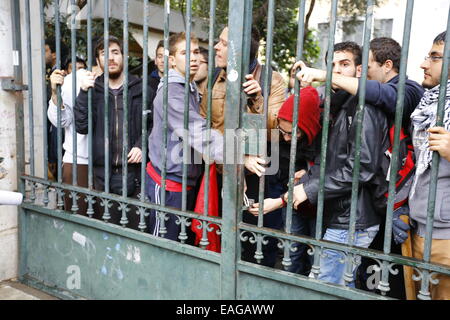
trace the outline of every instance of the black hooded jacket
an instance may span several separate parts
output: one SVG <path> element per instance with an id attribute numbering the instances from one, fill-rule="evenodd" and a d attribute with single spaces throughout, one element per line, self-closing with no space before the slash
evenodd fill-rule
<path id="1" fill-rule="evenodd" d="M 356 114 L 358 98 L 343 91 L 338 91 L 332 97 L 331 103 L 335 112 L 330 123 L 330 129 L 327 150 L 324 190 L 324 222 L 326 227 L 340 229 L 349 229 L 353 172 L 354 168 L 356 129 L 357 125 Z M 381 168 L 380 164 L 385 151 L 389 145 L 387 119 L 385 114 L 380 110 L 370 105 L 365 104 L 361 136 L 360 172 L 358 200 L 356 219 L 356 230 L 364 229 L 380 223 L 380 217 L 373 203 L 372 193 L 376 186 L 375 181 L 380 174 Z M 317 203 L 319 187 L 319 172 L 317 163 L 301 180 L 310 203 Z"/>
<path id="2" fill-rule="evenodd" d="M 105 135 L 104 137 L 105 124 L 104 109 L 105 111 L 104 90 L 104 76 L 102 75 L 95 80 L 95 84 L 92 92 L 93 152 L 92 156 L 94 169 L 94 175 L 102 181 L 104 181 L 105 152 Z M 129 77 L 128 92 L 128 148 L 127 153 L 134 147 L 142 148 L 142 106 L 143 102 L 142 79 L 132 75 Z M 122 152 L 122 148 L 113 151 L 112 145 L 120 145 L 113 139 L 118 139 L 122 140 L 123 134 L 123 90 L 118 90 L 115 96 L 111 89 L 109 89 L 109 106 L 108 119 L 109 123 L 110 155 L 109 154 L 110 167 L 119 167 L 123 164 L 120 157 L 120 161 L 114 160 L 113 153 L 117 154 Z M 80 90 L 74 109 L 75 123 L 76 131 L 81 134 L 88 134 L 88 92 Z M 149 85 L 146 93 L 148 93 L 147 108 L 148 112 L 147 121 L 148 134 L 150 134 L 152 127 L 152 103 L 154 96 L 154 92 Z M 129 179 L 139 178 L 140 165 L 136 164 L 128 164 Z M 147 157 L 143 154 L 143 163 Z"/>

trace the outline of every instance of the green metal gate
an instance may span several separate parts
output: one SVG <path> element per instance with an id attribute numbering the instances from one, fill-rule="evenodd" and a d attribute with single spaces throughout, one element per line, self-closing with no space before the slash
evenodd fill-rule
<path id="1" fill-rule="evenodd" d="M 450 267 L 430 263 L 431 228 L 428 233 L 424 260 L 418 260 L 390 253 L 393 199 L 389 199 L 384 247 L 383 252 L 330 242 L 322 241 L 323 191 L 319 196 L 315 237 L 295 236 L 291 231 L 294 166 L 290 165 L 289 199 L 286 230 L 275 230 L 262 227 L 264 217 L 261 208 L 256 226 L 242 222 L 244 177 L 243 165 L 236 160 L 224 164 L 223 198 L 224 206 L 221 218 L 200 215 L 186 210 L 186 179 L 183 180 L 183 211 L 161 205 L 144 201 L 144 183 L 141 187 L 141 196 L 137 199 L 126 197 L 126 189 L 122 195 L 110 194 L 108 183 L 104 192 L 93 189 L 92 158 L 89 159 L 89 188 L 76 186 L 76 160 L 74 164 L 74 185 L 63 184 L 61 179 L 62 145 L 61 127 L 58 126 L 58 159 L 59 181 L 54 182 L 35 175 L 33 109 L 42 102 L 44 123 L 49 96 L 40 101 L 32 100 L 33 76 L 30 69 L 27 80 L 28 92 L 29 128 L 25 128 L 23 116 L 23 101 L 18 101 L 18 146 L 19 190 L 27 197 L 19 211 L 20 245 L 20 281 L 63 298 L 114 299 L 388 299 L 389 275 L 396 275 L 396 267 L 411 266 L 418 272 L 422 287 L 419 298 L 429 299 L 428 285 L 434 272 L 450 275 Z M 243 261 L 240 255 L 242 241 L 253 241 L 256 245 L 255 256 L 260 257 L 268 236 L 278 239 L 285 267 L 290 264 L 289 252 L 294 242 L 305 243 L 311 247 L 310 254 L 314 256 L 313 270 L 316 274 L 321 253 L 325 248 L 345 252 L 347 268 L 352 268 L 356 255 L 372 259 L 381 272 L 378 288 L 383 295 L 331 284 L 285 271 Z M 228 74 L 234 71 L 237 77 L 227 79 L 225 127 L 236 134 L 224 138 L 225 153 L 242 154 L 245 147 L 245 138 L 239 129 L 253 130 L 258 123 L 266 124 L 267 110 L 263 115 L 251 117 L 245 113 L 241 89 L 245 67 L 249 65 L 249 53 L 252 1 L 229 0 L 229 37 Z M 220 254 L 186 244 L 181 237 L 179 243 L 143 232 L 149 209 L 158 210 L 164 227 L 164 215 L 170 213 L 177 215 L 183 232 L 194 218 L 202 221 L 203 243 L 208 243 L 206 232 L 212 223 L 220 227 L 222 245 Z M 14 50 L 24 51 L 27 65 L 31 65 L 30 0 L 24 0 L 25 25 L 21 25 L 19 2 L 11 0 L 15 30 Z M 105 214 L 102 221 L 79 215 L 77 206 L 73 205 L 71 213 L 63 210 L 63 192 L 69 192 L 73 199 L 82 195 L 88 200 L 88 214 L 92 214 L 95 200 L 105 206 Z M 399 93 L 401 98 L 404 88 L 412 14 L 414 1 L 408 0 L 405 22 Z M 363 80 L 367 75 L 368 47 L 372 26 L 373 0 L 368 0 L 364 36 Z M 266 64 L 271 65 L 275 0 L 269 0 L 268 12 Z M 331 54 L 329 57 L 322 149 L 326 150 L 329 117 L 331 84 Z M 299 0 L 297 61 L 302 57 L 306 1 Z M 210 0 L 209 61 L 214 61 L 213 51 L 215 28 L 216 0 Z M 108 204 L 117 203 L 123 212 L 123 226 L 108 223 Z M 338 0 L 332 0 L 328 49 L 333 49 Z M 123 2 L 124 40 L 124 57 L 128 57 L 128 0 Z M 91 27 L 91 12 L 94 1 L 88 0 L 88 69 L 92 68 Z M 148 57 L 148 0 L 143 0 L 144 24 L 144 57 Z M 170 4 L 169 0 L 165 2 L 164 44 L 168 49 Z M 125 228 L 130 214 L 139 214 L 141 232 Z M 145 117 L 149 102 L 144 100 L 143 138 L 142 153 L 147 154 L 147 132 Z M 109 33 L 108 19 L 110 0 L 104 0 L 105 27 L 104 32 L 106 46 Z M 25 164 L 24 130 L 29 130 L 30 164 Z M 353 188 L 351 221 L 355 222 L 358 178 Z M 192 0 L 186 2 L 187 39 L 190 33 Z M 208 101 L 211 106 L 213 65 L 209 65 Z M 72 28 L 72 61 L 75 66 L 76 28 Z M 323 187 L 326 162 L 324 150 L 321 157 L 321 182 Z M 397 124 L 401 121 L 403 102 L 400 98 L 397 104 Z M 267 70 L 265 77 L 264 96 L 267 107 L 269 75 Z M 432 226 L 435 201 L 430 202 L 428 218 Z M 148 64 L 144 58 L 143 83 L 148 83 Z M 22 84 L 20 63 L 15 69 L 16 83 Z M 59 21 L 59 0 L 54 0 L 55 21 Z M 445 80 L 448 73 L 448 48 L 442 74 Z M 41 31 L 45 28 L 43 1 L 41 0 Z M 27 48 L 21 48 L 21 34 L 27 34 Z M 260 184 L 260 203 L 264 196 L 264 178 Z M 359 108 L 363 107 L 365 89 L 361 89 Z M 298 104 L 299 84 L 297 80 L 294 106 Z M 44 36 L 41 32 L 41 53 L 44 62 Z M 291 159 L 295 159 L 296 141 L 292 143 Z M 105 176 L 110 174 L 109 161 L 105 161 Z M 59 23 L 55 23 L 57 43 L 60 36 Z M 165 80 L 168 73 L 168 54 L 165 58 Z M 46 173 L 48 160 L 44 151 L 43 165 Z M 92 135 L 89 134 L 89 154 L 92 154 Z M 125 78 L 128 79 L 128 61 L 125 59 Z M 45 67 L 40 76 L 45 87 Z M 60 68 L 60 49 L 57 44 L 58 64 Z M 146 169 L 142 166 L 141 175 L 144 181 Z M 294 124 L 299 115 L 294 107 Z M 44 150 L 47 148 L 47 137 L 44 133 Z M 124 161 L 124 182 L 128 166 Z M 165 173 L 163 168 L 163 190 L 165 190 Z M 73 153 L 75 158 L 77 153 L 75 140 Z M 164 99 L 167 106 L 167 84 Z M 359 165 L 353 177 L 359 176 Z M 230 106 L 239 106 L 240 113 Z M 92 133 L 92 120 L 90 116 L 89 125 Z M 350 230 L 351 238 L 355 232 L 354 227 Z M 162 147 L 167 148 L 166 136 Z M 186 164 L 183 177 L 188 175 Z M 88 110 L 91 116 L 92 102 Z M 74 15 L 71 23 L 76 24 Z M 436 186 L 436 177 L 432 185 Z"/>

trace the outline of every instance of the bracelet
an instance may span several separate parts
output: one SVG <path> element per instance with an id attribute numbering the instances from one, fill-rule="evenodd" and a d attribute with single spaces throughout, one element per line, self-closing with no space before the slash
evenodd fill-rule
<path id="1" fill-rule="evenodd" d="M 280 198 L 282 201 L 282 208 L 286 207 L 287 205 L 287 203 L 284 199 L 284 193 Z"/>

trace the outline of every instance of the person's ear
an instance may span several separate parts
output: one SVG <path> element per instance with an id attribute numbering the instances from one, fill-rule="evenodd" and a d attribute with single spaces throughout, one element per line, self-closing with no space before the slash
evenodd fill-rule
<path id="1" fill-rule="evenodd" d="M 175 59 L 176 58 L 172 55 L 169 55 L 168 59 L 169 61 L 169 68 L 172 68 L 176 66 Z"/>
<path id="2" fill-rule="evenodd" d="M 356 68 L 356 77 L 359 78 L 361 77 L 362 73 L 362 65 L 358 65 Z"/>
<path id="3" fill-rule="evenodd" d="M 391 60 L 386 60 L 383 65 L 384 65 L 384 67 L 387 73 L 391 71 L 393 68 L 393 61 Z"/>

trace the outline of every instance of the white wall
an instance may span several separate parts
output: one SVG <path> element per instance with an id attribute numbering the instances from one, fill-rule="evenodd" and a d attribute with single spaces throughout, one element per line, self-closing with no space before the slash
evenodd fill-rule
<path id="1" fill-rule="evenodd" d="M 15 113 L 15 95 L 0 89 L 0 157 L 4 159 L 0 164 L 0 190 L 5 190 L 9 191 L 16 190 L 17 186 L 16 181 L 16 156 Z M 17 276 L 18 257 L 17 211 L 16 207 L 0 205 L 0 281 L 7 279 L 13 278 Z M 13 73 L 12 45 L 11 38 L 12 29 L 10 13 L 10 1 L 2 1 L 0 4 L 0 24 L 1 28 L 0 35 L 2 42 L 2 48 L 0 52 L 1 77 L 11 77 Z"/>
<path id="2" fill-rule="evenodd" d="M 29 126 L 28 105 L 28 91 L 24 91 L 23 95 L 11 93 L 0 89 L 0 157 L 4 159 L 0 166 L 0 190 L 17 191 L 17 166 L 16 129 L 16 107 L 17 99 L 23 99 L 24 113 L 25 154 L 26 172 L 29 173 L 30 152 L 29 147 L 30 135 L 28 130 Z M 34 139 L 35 175 L 40 177 L 44 176 L 43 159 L 43 108 L 47 109 L 42 99 L 43 86 L 42 81 L 41 39 L 39 15 L 39 1 L 30 1 L 31 17 L 31 30 L 33 89 L 33 114 L 34 128 L 33 135 Z M 18 273 L 18 212 L 17 207 L 0 205 L 0 281 L 17 277 Z M 0 53 L 1 77 L 13 77 L 12 68 L 7 68 L 8 64 L 13 65 L 12 39 L 10 35 L 14 32 L 11 24 L 10 1 L 0 1 L 0 39 L 2 46 Z M 21 0 L 22 55 L 23 81 L 28 85 L 27 46 L 26 31 L 23 11 L 25 6 Z"/>

